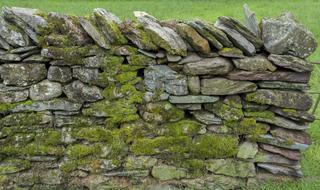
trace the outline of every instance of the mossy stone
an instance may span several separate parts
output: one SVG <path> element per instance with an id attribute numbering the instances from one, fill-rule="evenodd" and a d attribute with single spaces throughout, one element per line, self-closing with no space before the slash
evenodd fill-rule
<path id="1" fill-rule="evenodd" d="M 83 127 L 85 128 L 75 129 L 73 130 L 72 135 L 73 138 L 82 140 L 86 140 L 90 142 L 102 142 L 106 141 L 109 142 L 112 140 L 112 136 L 111 131 L 105 129 L 101 127 Z"/>
<path id="2" fill-rule="evenodd" d="M 163 133 L 170 136 L 184 136 L 182 135 L 190 136 L 194 136 L 199 133 L 203 126 L 202 124 L 192 120 L 184 119 L 186 120 L 181 120 L 176 122 L 170 123 L 163 126 L 162 127 L 165 132 Z"/>
<path id="3" fill-rule="evenodd" d="M 177 168 L 173 166 L 164 165 L 160 165 L 158 166 L 154 166 L 151 172 L 152 176 L 160 180 L 164 180 L 177 179 L 183 178 L 187 176 L 187 170 L 186 170 L 182 168 Z"/>
<path id="4" fill-rule="evenodd" d="M 5 174 L 10 174 L 19 172 L 30 168 L 31 166 L 30 162 L 25 160 L 15 159 L 11 159 L 9 158 L 2 161 L 1 160 L 0 167 L 0 175 Z"/>
<path id="5" fill-rule="evenodd" d="M 101 152 L 101 148 L 100 145 L 96 144 L 95 145 L 91 145 L 75 144 L 76 145 L 71 145 L 67 147 L 66 151 L 66 155 L 71 159 L 80 159 L 90 155 L 97 154 L 99 154 Z"/>

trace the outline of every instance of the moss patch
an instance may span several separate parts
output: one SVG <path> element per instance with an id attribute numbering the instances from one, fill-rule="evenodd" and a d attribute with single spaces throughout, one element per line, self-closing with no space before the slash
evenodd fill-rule
<path id="1" fill-rule="evenodd" d="M 66 155 L 71 159 L 78 159 L 83 158 L 90 155 L 96 154 L 100 154 L 101 150 L 100 144 L 99 146 L 98 144 L 92 145 L 87 145 L 77 144 L 75 145 L 71 145 L 67 147 L 66 151 Z"/>
<path id="2" fill-rule="evenodd" d="M 112 138 L 111 131 L 105 129 L 101 127 L 84 127 L 86 128 L 75 129 L 72 134 L 73 138 L 82 140 L 86 140 L 90 142 L 95 142 L 110 141 Z"/>
<path id="3" fill-rule="evenodd" d="M 173 136 L 181 136 L 185 135 L 190 136 L 194 136 L 202 129 L 203 125 L 195 121 L 186 119 L 176 122 L 167 124 L 162 127 L 165 132 L 166 135 Z"/>
<path id="4" fill-rule="evenodd" d="M 268 133 L 267 132 L 269 127 L 267 124 L 259 123 L 253 118 L 244 118 L 239 122 L 225 122 L 225 124 L 228 128 L 229 126 L 235 134 L 245 135 L 249 135 L 257 137 L 257 136 Z"/>

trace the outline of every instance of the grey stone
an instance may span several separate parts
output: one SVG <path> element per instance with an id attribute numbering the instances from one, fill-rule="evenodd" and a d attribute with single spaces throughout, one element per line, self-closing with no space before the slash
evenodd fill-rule
<path id="1" fill-rule="evenodd" d="M 170 62 L 177 62 L 181 60 L 183 58 L 181 56 L 175 55 L 166 54 L 167 61 Z"/>
<path id="2" fill-rule="evenodd" d="M 310 78 L 310 73 L 302 73 L 283 71 L 277 71 L 273 72 L 267 71 L 247 71 L 235 70 L 231 72 L 226 76 L 226 77 L 230 79 L 235 80 L 264 81 L 274 81 L 293 82 L 304 83 L 308 83 L 308 82 Z"/>
<path id="3" fill-rule="evenodd" d="M 169 102 L 175 104 L 191 104 L 195 103 L 196 104 L 207 103 L 211 103 L 215 102 L 219 100 L 219 97 L 215 96 L 211 96 L 197 95 L 189 95 L 185 96 L 170 96 L 169 98 Z"/>
<path id="4" fill-rule="evenodd" d="M 200 92 L 200 78 L 197 76 L 188 76 L 187 78 L 188 88 L 190 93 L 193 94 L 199 94 Z"/>
<path id="5" fill-rule="evenodd" d="M 4 84 L 6 85 L 27 86 L 36 83 L 40 81 L 46 77 L 47 72 L 46 68 L 44 64 L 43 64 L 22 63 L 24 64 L 5 64 L 0 66 L 0 74 Z"/>
<path id="6" fill-rule="evenodd" d="M 176 55 L 186 56 L 187 52 L 187 47 L 185 43 L 181 37 L 172 29 L 167 27 L 162 27 L 157 20 L 157 19 L 150 15 L 144 12 L 136 11 L 134 11 L 134 14 L 138 21 L 142 23 L 144 26 L 145 31 L 151 36 L 154 43 L 158 46 L 166 50 L 169 54 Z"/>
<path id="7" fill-rule="evenodd" d="M 265 56 L 261 55 L 255 55 L 257 56 L 250 57 L 246 57 L 242 59 L 233 59 L 233 62 L 234 64 L 238 69 L 250 71 L 265 71 L 269 70 L 270 71 L 274 71 L 277 69 Z"/>
<path id="8" fill-rule="evenodd" d="M 295 90 L 299 90 L 304 91 L 309 89 L 311 87 L 308 84 L 300 83 L 287 82 L 275 81 L 261 81 L 257 83 L 260 88 L 275 89 L 284 89 Z"/>
<path id="9" fill-rule="evenodd" d="M 7 43 L 1 36 L 0 34 L 0 49 L 8 50 L 12 48 L 10 45 L 10 44 Z M 5 51 L 4 52 L 5 54 Z"/>
<path id="10" fill-rule="evenodd" d="M 55 82 L 51 82 L 48 80 L 44 80 L 40 82 L 31 86 L 29 90 L 30 94 L 30 99 L 35 100 L 49 100 L 58 97 L 62 94 L 62 87 L 60 83 Z"/>
<path id="11" fill-rule="evenodd" d="M 190 52 L 188 52 L 187 56 L 181 59 L 177 64 L 183 64 L 193 62 L 197 62 L 201 60 L 202 59 L 198 54 Z"/>
<path id="12" fill-rule="evenodd" d="M 243 52 L 239 49 L 234 47 L 230 48 L 224 48 L 218 51 L 218 53 L 220 56 L 234 58 L 244 58 Z"/>
<path id="13" fill-rule="evenodd" d="M 292 109 L 288 109 L 275 107 L 272 107 L 268 110 L 270 110 L 277 114 L 295 121 L 302 122 L 313 122 L 315 120 L 315 116 L 314 116 L 306 111 L 301 111 Z"/>
<path id="14" fill-rule="evenodd" d="M 72 80 L 72 73 L 70 67 L 64 67 L 54 66 L 50 66 L 48 72 L 48 78 L 50 81 L 54 81 L 64 83 L 68 82 Z"/>
<path id="15" fill-rule="evenodd" d="M 176 104 L 177 108 L 185 110 L 189 110 L 193 111 L 197 110 L 201 110 L 202 107 L 201 104 L 177 104 L 177 106 Z"/>
<path id="16" fill-rule="evenodd" d="M 61 170 L 57 169 L 53 169 L 55 170 L 45 170 L 47 171 L 42 170 L 42 172 L 40 174 L 40 179 L 41 183 L 46 184 L 54 185 L 57 184 L 61 184 L 63 180 L 63 178 Z"/>
<path id="17" fill-rule="evenodd" d="M 313 65 L 309 62 L 305 60 L 294 56 L 288 55 L 280 55 L 272 54 L 268 56 L 268 59 L 274 63 L 276 65 L 280 67 L 284 67 L 285 68 L 290 69 L 297 72 L 311 72 L 313 69 Z"/>
<path id="18" fill-rule="evenodd" d="M 23 62 L 28 63 L 39 63 L 48 62 L 51 60 L 40 55 L 31 55 L 31 56 L 24 59 Z"/>
<path id="19" fill-rule="evenodd" d="M 149 102 L 153 102 L 165 100 L 168 100 L 169 96 L 170 95 L 164 92 L 160 94 L 158 94 L 155 92 L 156 93 L 150 92 L 145 92 L 144 95 L 143 99 L 145 100 L 143 101 Z"/>
<path id="20" fill-rule="evenodd" d="M 269 108 L 271 106 L 267 105 L 264 105 L 252 102 L 243 101 L 242 103 L 243 107 L 246 111 L 263 111 Z"/>
<path id="21" fill-rule="evenodd" d="M 272 135 L 278 138 L 280 138 L 288 141 L 291 142 L 291 141 L 299 143 L 304 144 L 310 145 L 311 143 L 311 138 L 309 134 L 301 131 L 292 130 L 281 128 L 275 128 L 270 131 Z"/>
<path id="22" fill-rule="evenodd" d="M 246 26 L 255 36 L 259 37 L 261 36 L 261 32 L 256 20 L 256 16 L 255 13 L 250 10 L 248 5 L 244 3 L 243 8 L 245 18 L 245 22 Z"/>
<path id="23" fill-rule="evenodd" d="M 52 123 L 53 119 L 51 113 L 49 112 L 40 112 L 36 113 L 12 113 L 0 119 L 0 122 L 1 126 L 24 126 L 26 127 L 35 125 L 39 127 L 52 127 Z M 36 120 L 32 120 L 30 119 L 35 119 L 33 118 L 37 118 Z"/>
<path id="24" fill-rule="evenodd" d="M 205 95 L 228 95 L 237 94 L 255 91 L 257 88 L 256 84 L 251 82 L 241 81 L 237 81 L 229 80 L 224 78 L 220 78 L 216 78 L 206 79 L 202 79 L 201 82 L 201 93 Z"/>
<path id="25" fill-rule="evenodd" d="M 135 170 L 131 171 L 115 171 L 107 173 L 102 174 L 105 176 L 112 177 L 116 176 L 121 177 L 147 177 L 149 174 L 150 173 L 149 170 Z"/>
<path id="26" fill-rule="evenodd" d="M 36 49 L 36 50 L 29 51 L 22 54 L 20 54 L 20 57 L 23 59 L 25 59 L 33 55 L 40 54 L 40 50 Z"/>
<path id="27" fill-rule="evenodd" d="M 83 59 L 84 65 L 85 67 L 94 68 L 100 68 L 102 63 L 104 62 L 105 58 L 106 57 L 100 56 L 90 56 L 92 57 L 87 57 Z"/>
<path id="28" fill-rule="evenodd" d="M 28 46 L 24 47 L 20 47 L 10 50 L 9 52 L 13 54 L 19 54 L 35 50 L 39 49 L 39 47 L 35 46 Z"/>
<path id="29" fill-rule="evenodd" d="M 91 84 L 95 82 L 98 79 L 99 75 L 99 70 L 97 69 L 93 69 L 82 67 L 76 67 L 74 68 L 73 69 L 73 77 L 85 83 L 87 83 Z"/>
<path id="30" fill-rule="evenodd" d="M 152 169 L 151 175 L 156 178 L 160 180 L 181 179 L 187 176 L 187 170 L 182 168 L 177 168 L 173 166 L 164 165 L 160 165 L 158 166 L 154 166 Z"/>
<path id="31" fill-rule="evenodd" d="M 73 81 L 73 82 L 63 87 L 63 91 L 70 100 L 78 102 L 94 102 L 98 100 L 103 99 L 102 92 L 102 90 L 95 86 L 90 86 L 83 83 L 79 81 Z"/>
<path id="32" fill-rule="evenodd" d="M 257 91 L 252 93 L 246 94 L 245 99 L 248 101 L 265 104 L 271 105 L 283 108 L 290 108 L 299 110 L 306 111 L 310 109 L 312 105 L 312 99 L 306 93 L 295 91 L 272 90 L 267 89 L 258 89 Z"/>
<path id="33" fill-rule="evenodd" d="M 282 155 L 283 156 L 292 160 L 300 160 L 301 158 L 301 154 L 300 152 L 296 150 L 292 150 L 278 147 L 266 144 L 260 144 L 259 147 L 266 151 Z"/>
<path id="34" fill-rule="evenodd" d="M 192 111 L 190 112 L 195 118 L 196 119 L 202 123 L 206 124 L 207 125 L 218 124 L 222 124 L 222 119 L 218 117 L 212 113 L 211 113 L 207 111 Z"/>
<path id="35" fill-rule="evenodd" d="M 0 62 L 17 62 L 21 61 L 21 57 L 17 54 L 12 54 L 8 53 L 10 54 L 1 54 L 0 57 Z"/>
<path id="36" fill-rule="evenodd" d="M 110 49 L 111 47 L 109 42 L 94 24 L 90 21 L 82 17 L 80 17 L 79 20 L 80 23 L 83 28 L 88 34 L 95 42 L 96 43 L 101 47 L 106 49 Z"/>
<path id="37" fill-rule="evenodd" d="M 261 135 L 255 140 L 258 142 L 267 144 L 272 145 L 283 148 L 285 148 L 293 150 L 306 150 L 309 146 L 310 145 L 304 144 L 293 142 L 289 144 L 288 143 L 287 141 L 279 138 L 273 137 L 272 135 L 266 134 L 268 135 Z"/>
<path id="38" fill-rule="evenodd" d="M 257 166 L 266 170 L 273 174 L 278 175 L 287 175 L 297 177 L 302 177 L 303 174 L 302 173 L 300 170 L 297 170 L 290 168 L 267 163 L 258 163 Z"/>
<path id="39" fill-rule="evenodd" d="M 148 169 L 155 165 L 157 161 L 157 159 L 149 156 L 128 156 L 125 161 L 124 166 L 124 167 L 126 170 L 141 169 Z"/>
<path id="40" fill-rule="evenodd" d="M 26 90 L 16 91 L 1 91 L 0 89 L 0 103 L 11 103 L 23 101 L 27 99 L 28 99 L 29 92 L 26 88 Z"/>
<path id="41" fill-rule="evenodd" d="M 162 90 L 170 94 L 177 95 L 188 95 L 187 80 L 186 76 L 179 74 L 171 69 L 171 68 L 165 65 L 156 65 L 154 66 L 150 66 L 144 70 L 144 77 L 145 77 L 144 81 L 146 89 L 153 92 L 157 91 Z"/>
<path id="42" fill-rule="evenodd" d="M 257 155 L 254 158 L 254 162 L 259 163 L 271 163 L 273 164 L 284 165 L 288 167 L 297 167 L 297 166 L 299 163 L 297 161 L 291 160 L 280 155 L 271 153 L 264 151 L 259 151 Z"/>
<path id="43" fill-rule="evenodd" d="M 0 35 L 2 39 L 3 39 L 9 44 L 14 47 L 19 47 L 28 46 L 30 43 L 30 41 L 27 35 L 22 31 L 18 28 L 10 24 L 6 21 L 4 19 L 1 14 L 0 19 Z"/>
<path id="44" fill-rule="evenodd" d="M 220 57 L 215 57 L 217 58 L 206 58 L 196 62 L 193 62 L 185 64 L 183 70 L 186 74 L 191 75 L 221 75 L 229 73 L 233 68 L 232 62 L 228 60 L 228 59 Z"/>
<path id="45" fill-rule="evenodd" d="M 223 125 L 209 125 L 207 128 L 208 131 L 215 133 L 222 134 L 226 134 L 231 133 L 231 131 L 227 126 Z"/>
<path id="46" fill-rule="evenodd" d="M 281 127 L 288 129 L 299 130 L 303 130 L 308 129 L 308 125 L 304 123 L 297 123 L 291 120 L 289 120 L 279 116 L 274 116 L 274 118 L 268 118 L 256 117 L 256 120 L 259 121 L 268 123 Z"/>
<path id="47" fill-rule="evenodd" d="M 317 44 L 316 40 L 312 33 L 299 23 L 296 20 L 291 13 L 283 13 L 280 17 L 276 18 L 271 18 L 267 19 L 267 18 L 262 19 L 262 38 L 264 42 L 264 46 L 268 52 L 275 54 L 288 54 L 302 58 L 308 57 L 311 53 L 315 51 Z"/>
<path id="48" fill-rule="evenodd" d="M 253 143 L 248 141 L 246 141 L 239 146 L 239 150 L 237 154 L 237 157 L 243 159 L 251 159 L 255 157 L 255 156 L 258 152 L 258 147 L 257 143 Z"/>

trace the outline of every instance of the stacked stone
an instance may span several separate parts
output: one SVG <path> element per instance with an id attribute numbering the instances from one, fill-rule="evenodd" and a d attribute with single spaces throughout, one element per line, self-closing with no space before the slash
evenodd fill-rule
<path id="1" fill-rule="evenodd" d="M 253 13 L 245 6 L 246 26 L 231 17 L 219 17 L 215 24 L 199 20 L 189 21 L 160 21 L 145 12 L 133 12 L 138 21 L 122 20 L 104 9 L 96 8 L 88 18 L 55 13 L 46 14 L 34 9 L 3 7 L 0 18 L 0 186 L 6 189 L 48 189 L 52 188 L 77 189 L 234 189 L 254 186 L 267 179 L 277 180 L 292 179 L 303 176 L 300 169 L 301 150 L 305 150 L 311 142 L 306 130 L 314 117 L 307 112 L 313 103 L 306 91 L 313 66 L 304 59 L 315 50 L 317 45 L 312 34 L 287 13 L 275 19 L 263 19 L 260 28 L 257 24 Z"/>

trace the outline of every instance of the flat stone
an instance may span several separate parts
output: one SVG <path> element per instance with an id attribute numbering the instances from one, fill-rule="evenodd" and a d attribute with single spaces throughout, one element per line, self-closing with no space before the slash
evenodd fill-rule
<path id="1" fill-rule="evenodd" d="M 25 47 L 20 47 L 10 50 L 9 52 L 13 54 L 19 54 L 24 53 L 35 50 L 39 49 L 39 47 L 37 46 L 27 46 Z"/>
<path id="2" fill-rule="evenodd" d="M 277 69 L 265 56 L 261 55 L 255 55 L 257 56 L 250 57 L 246 57 L 242 59 L 234 59 L 232 60 L 236 68 L 243 70 L 250 71 L 265 71 L 269 70 L 270 71 L 274 71 Z"/>
<path id="3" fill-rule="evenodd" d="M 259 163 L 270 163 L 274 164 L 283 165 L 288 167 L 292 167 L 294 168 L 298 166 L 299 164 L 299 162 L 294 160 L 291 160 L 280 155 L 279 154 L 275 154 L 264 151 L 259 151 L 257 155 L 254 158 L 254 162 Z"/>
<path id="4" fill-rule="evenodd" d="M 133 170 L 131 171 L 116 171 L 105 173 L 102 175 L 109 177 L 147 177 L 149 174 L 150 173 L 149 170 Z"/>
<path id="5" fill-rule="evenodd" d="M 306 111 L 301 111 L 292 109 L 288 109 L 275 107 L 272 107 L 268 110 L 272 111 L 277 114 L 295 121 L 302 122 L 313 122 L 315 120 L 315 116 L 311 114 Z"/>
<path id="6" fill-rule="evenodd" d="M 287 149 L 274 146 L 266 144 L 261 144 L 258 146 L 264 150 L 278 154 L 279 154 L 283 156 L 292 160 L 299 160 L 301 159 L 301 155 L 300 151 Z"/>
<path id="7" fill-rule="evenodd" d="M 103 99 L 102 92 L 102 90 L 95 86 L 90 86 L 83 83 L 79 81 L 73 81 L 73 82 L 63 87 L 63 91 L 70 100 L 77 102 L 82 102 L 80 103 L 87 102 L 93 102 Z"/>
<path id="8" fill-rule="evenodd" d="M 23 60 L 24 63 L 39 63 L 48 62 L 51 60 L 40 55 L 32 55 L 24 59 Z"/>
<path id="9" fill-rule="evenodd" d="M 187 95 L 188 93 L 187 81 L 187 77 L 183 75 L 179 74 L 175 71 L 174 71 L 169 67 L 165 65 L 156 65 L 154 66 L 150 66 L 144 70 L 144 83 L 147 90 L 152 92 L 162 90 L 170 94 L 177 95 Z"/>
<path id="10" fill-rule="evenodd" d="M 308 56 L 316 50 L 317 44 L 316 40 L 313 34 L 302 25 L 295 20 L 294 16 L 290 13 L 283 13 L 280 17 L 276 18 L 271 18 L 267 19 L 267 18 L 262 19 L 262 24 L 261 22 L 262 30 L 262 38 L 264 42 L 264 46 L 269 53 L 276 54 L 288 54 L 302 58 L 304 58 Z"/>
<path id="11" fill-rule="evenodd" d="M 189 95 L 185 96 L 170 96 L 169 98 L 169 102 L 175 104 L 189 104 L 196 103 L 194 104 L 207 103 L 211 103 L 215 102 L 219 100 L 219 97 L 215 96 L 211 96 L 197 95 Z"/>
<path id="12" fill-rule="evenodd" d="M 48 75 L 47 78 L 51 81 L 59 82 L 64 83 L 68 82 L 72 80 L 72 73 L 70 67 L 66 67 L 62 66 L 63 67 L 57 66 L 50 66 L 48 71 Z"/>
<path id="13" fill-rule="evenodd" d="M 291 120 L 287 119 L 284 118 L 279 116 L 275 116 L 274 118 L 266 118 L 256 117 L 257 122 L 258 121 L 265 122 L 271 124 L 288 129 L 299 130 L 304 130 L 309 128 L 308 124 L 302 123 L 297 123 Z"/>
<path id="14" fill-rule="evenodd" d="M 72 127 L 79 126 L 79 123 L 84 125 L 87 126 L 100 126 L 105 124 L 105 118 L 91 117 L 86 117 L 82 115 L 55 115 L 54 118 L 54 126 L 59 128 L 66 127 Z M 73 112 L 72 110 L 71 114 Z"/>
<path id="15" fill-rule="evenodd" d="M 230 48 L 224 48 L 218 51 L 218 53 L 220 56 L 232 58 L 244 58 L 243 52 L 239 49 L 234 47 Z"/>
<path id="16" fill-rule="evenodd" d="M 1 91 L 0 89 L 0 103 L 11 103 L 23 101 L 28 99 L 29 92 L 26 88 L 26 90 L 16 91 Z"/>
<path id="17" fill-rule="evenodd" d="M 229 73 L 233 68 L 232 62 L 228 60 L 228 59 L 220 57 L 215 57 L 217 58 L 206 58 L 196 62 L 193 62 L 185 64 L 184 64 L 183 72 L 189 75 L 221 75 Z"/>
<path id="18" fill-rule="evenodd" d="M 227 34 L 229 38 L 237 48 L 241 49 L 245 54 L 250 56 L 255 54 L 256 52 L 255 46 L 243 36 L 237 31 L 234 29 L 229 27 L 224 24 L 219 20 L 217 20 L 215 24 L 216 27 L 220 29 Z"/>
<path id="19" fill-rule="evenodd" d="M 289 141 L 293 141 L 298 143 L 310 145 L 311 143 L 311 139 L 310 135 L 304 132 L 299 131 L 291 130 L 280 128 L 275 128 L 270 131 L 273 136 Z"/>
<path id="20" fill-rule="evenodd" d="M 136 47 L 129 45 L 117 45 L 119 46 L 114 46 L 111 48 L 112 54 L 119 56 L 128 56 L 136 54 L 139 52 L 141 52 L 136 49 Z M 149 55 L 148 57 L 150 57 Z"/>
<path id="21" fill-rule="evenodd" d="M 56 169 L 52 170 L 48 170 L 40 172 L 40 179 L 41 183 L 46 184 L 53 185 L 58 184 L 62 184 L 63 180 L 63 174 L 60 169 Z"/>
<path id="22" fill-rule="evenodd" d="M 95 42 L 96 43 L 101 47 L 105 49 L 109 49 L 111 48 L 110 43 L 94 24 L 90 21 L 82 17 L 79 17 L 79 21 L 81 25 L 83 28 L 87 33 Z"/>
<path id="23" fill-rule="evenodd" d="M 184 64 L 192 62 L 197 62 L 201 60 L 202 58 L 196 53 L 188 52 L 188 55 L 180 60 L 177 64 L 181 65 Z"/>
<path id="24" fill-rule="evenodd" d="M 17 159 L 5 159 L 7 160 L 3 160 L 0 164 L 0 173 L 1 175 L 17 173 L 24 170 L 28 169 L 32 166 L 31 165 L 28 161 Z"/>
<path id="25" fill-rule="evenodd" d="M 242 104 L 243 104 L 243 108 L 247 111 L 263 111 L 269 108 L 270 107 L 269 105 L 265 105 L 259 104 L 252 102 L 243 101 Z"/>
<path id="26" fill-rule="evenodd" d="M 191 111 L 190 113 L 194 116 L 196 120 L 200 121 L 200 122 L 205 124 L 208 125 L 218 124 L 222 124 L 222 119 L 218 117 L 212 113 L 207 111 Z"/>
<path id="27" fill-rule="evenodd" d="M 222 134 L 227 134 L 231 133 L 231 131 L 227 126 L 223 125 L 209 125 L 207 128 L 207 130 L 213 132 L 213 133 Z"/>
<path id="28" fill-rule="evenodd" d="M 125 161 L 124 166 L 124 168 L 128 170 L 137 169 L 148 169 L 155 165 L 157 161 L 157 159 L 149 156 L 128 156 Z"/>
<path id="29" fill-rule="evenodd" d="M 276 65 L 280 67 L 286 68 L 297 72 L 311 72 L 313 69 L 313 65 L 309 62 L 305 60 L 294 56 L 288 55 L 282 55 L 270 54 L 268 57 L 268 59 Z"/>
<path id="30" fill-rule="evenodd" d="M 251 159 L 255 157 L 255 156 L 258 152 L 258 147 L 257 143 L 253 143 L 248 141 L 246 141 L 239 146 L 239 150 L 237 156 L 237 158 L 246 159 Z"/>
<path id="31" fill-rule="evenodd" d="M 0 119 L 0 122 L 1 126 L 23 126 L 27 127 L 29 126 L 48 127 L 52 127 L 52 116 L 50 112 L 40 112 L 36 113 L 12 113 Z"/>
<path id="32" fill-rule="evenodd" d="M 201 36 L 197 31 L 190 26 L 186 24 L 182 23 L 178 23 L 176 26 L 176 28 L 178 32 L 178 34 L 188 42 L 194 50 L 201 53 L 206 54 L 210 53 L 211 50 L 209 45 L 208 41 Z"/>
<path id="33" fill-rule="evenodd" d="M 200 78 L 197 76 L 188 76 L 187 79 L 188 88 L 190 93 L 193 94 L 199 94 L 200 92 Z"/>
<path id="34" fill-rule="evenodd" d="M 233 159 L 212 159 L 207 161 L 207 165 L 206 166 L 207 170 L 216 174 L 220 174 L 235 177 L 239 177 L 243 178 L 250 177 L 254 177 L 255 175 L 255 167 L 253 163 L 249 162 L 241 161 L 237 161 Z"/>
<path id="35" fill-rule="evenodd" d="M 308 83 L 308 82 L 310 78 L 310 73 L 300 73 L 284 71 L 277 71 L 273 72 L 267 71 L 247 71 L 235 70 L 231 72 L 226 76 L 226 77 L 233 80 L 240 80 L 259 81 L 276 81 L 293 82 L 304 83 Z"/>
<path id="36" fill-rule="evenodd" d="M 145 92 L 144 95 L 143 99 L 145 100 L 143 101 L 150 102 L 154 102 L 159 101 L 168 100 L 169 96 L 169 94 L 164 92 L 160 94 L 158 94 L 155 92 Z"/>
<path id="37" fill-rule="evenodd" d="M 256 84 L 251 82 L 241 81 L 237 81 L 229 80 L 224 78 L 220 78 L 216 78 L 206 79 L 202 79 L 201 82 L 201 93 L 205 95 L 228 95 L 237 94 L 255 91 L 257 88 Z"/>
<path id="38" fill-rule="evenodd" d="M 248 101 L 254 102 L 262 104 L 266 104 L 275 106 L 283 108 L 290 108 L 298 110 L 306 111 L 310 109 L 312 105 L 312 99 L 306 93 L 295 91 L 270 90 L 268 89 L 258 89 L 257 91 L 252 93 L 246 94 L 245 99 Z"/>
<path id="39" fill-rule="evenodd" d="M 97 55 L 95 56 L 93 56 L 87 57 L 83 59 L 84 65 L 85 67 L 94 68 L 100 68 L 105 59 L 105 57 Z"/>
<path id="40" fill-rule="evenodd" d="M 275 164 L 262 163 L 258 163 L 257 166 L 266 170 L 273 174 L 278 175 L 287 175 L 297 177 L 302 177 L 303 174 L 302 173 L 300 170 L 297 170 L 290 168 L 282 166 L 274 165 Z"/>
<path id="41" fill-rule="evenodd" d="M 30 104 L 26 105 L 19 105 L 9 111 L 15 112 L 28 111 L 34 111 L 36 112 L 50 110 L 57 111 L 61 110 L 62 111 L 79 111 L 82 105 L 83 104 L 72 102 L 70 101 L 65 99 L 59 98 L 60 99 L 55 99 L 47 101 L 35 101 Z"/>
<path id="42" fill-rule="evenodd" d="M 3 49 L 5 49 L 0 51 L 2 52 L 0 54 L 4 54 L 7 52 L 5 51 L 4 50 L 9 50 L 13 48 L 9 45 L 11 44 L 8 44 L 0 35 L 0 48 Z"/>
<path id="43" fill-rule="evenodd" d="M 0 62 L 18 62 L 22 60 L 22 59 L 18 54 L 14 54 L 8 53 L 10 54 L 1 54 L 0 57 Z"/>
<path id="44" fill-rule="evenodd" d="M 98 69 L 94 69 L 82 67 L 77 67 L 73 68 L 73 77 L 85 83 L 87 83 L 91 84 L 95 82 L 99 77 L 99 71 Z"/>
<path id="45" fill-rule="evenodd" d="M 158 46 L 166 50 L 169 54 L 176 55 L 186 56 L 187 52 L 187 47 L 185 43 L 181 37 L 172 29 L 167 27 L 162 27 L 159 23 L 157 19 L 150 15 L 144 12 L 136 11 L 134 11 L 134 14 L 138 21 L 142 23 L 146 32 L 151 36 L 153 42 Z"/>
<path id="46" fill-rule="evenodd" d="M 49 100 L 58 97 L 62 94 L 62 87 L 60 83 L 55 82 L 51 82 L 48 80 L 44 80 L 40 82 L 31 86 L 29 91 L 30 93 L 30 99 L 35 100 L 39 100 L 41 101 L 45 100 Z"/>
<path id="47" fill-rule="evenodd" d="M 259 37 L 261 36 L 261 32 L 257 22 L 256 20 L 256 16 L 255 13 L 250 10 L 248 5 L 244 3 L 243 8 L 245 19 L 245 24 L 248 29 L 256 36 Z"/>
<path id="48" fill-rule="evenodd" d="M 167 61 L 170 62 L 177 62 L 181 60 L 183 58 L 181 56 L 175 55 L 166 54 Z"/>
<path id="49" fill-rule="evenodd" d="M 304 91 L 309 89 L 311 87 L 308 84 L 300 83 L 282 82 L 280 81 L 261 81 L 257 83 L 260 88 L 275 89 L 282 89 L 297 90 Z"/>
<path id="50" fill-rule="evenodd" d="M 30 41 L 27 35 L 22 31 L 19 28 L 15 27 L 7 22 L 3 17 L 4 16 L 0 16 L 0 35 L 2 39 L 3 39 L 9 44 L 14 47 L 19 47 L 28 46 L 30 43 Z"/>
<path id="51" fill-rule="evenodd" d="M 185 110 L 195 111 L 196 110 L 200 110 L 202 109 L 202 105 L 200 104 L 177 104 L 177 106 L 176 104 L 177 108 Z"/>
<path id="52" fill-rule="evenodd" d="M 4 84 L 7 85 L 23 86 L 27 86 L 38 82 L 45 78 L 47 74 L 46 68 L 44 64 L 42 64 L 22 63 L 24 64 L 5 64 L 0 66 L 0 74 Z"/>
<path id="53" fill-rule="evenodd" d="M 187 176 L 187 169 L 177 168 L 173 166 L 163 165 L 158 165 L 160 166 L 155 166 L 152 168 L 151 175 L 156 178 L 160 180 L 181 179 Z"/>

